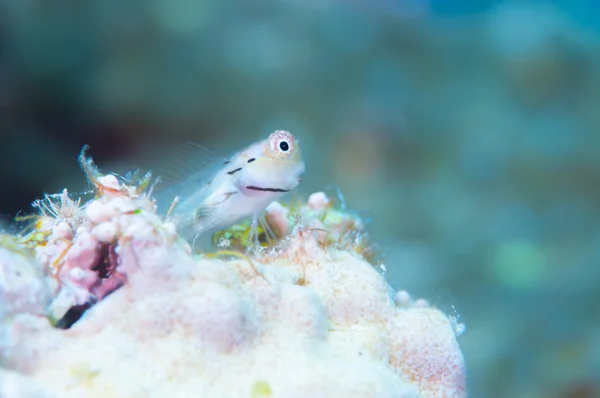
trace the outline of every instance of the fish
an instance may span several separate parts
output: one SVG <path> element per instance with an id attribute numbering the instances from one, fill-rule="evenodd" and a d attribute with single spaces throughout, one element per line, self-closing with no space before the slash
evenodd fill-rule
<path id="1" fill-rule="evenodd" d="M 267 206 L 298 186 L 305 170 L 305 166 L 298 139 L 290 132 L 283 130 L 277 130 L 264 139 L 253 144 L 224 160 L 211 175 L 206 183 L 202 176 L 206 173 L 205 169 L 194 171 L 186 178 L 170 189 L 171 194 L 178 193 L 168 216 L 178 224 L 178 229 L 189 231 L 183 235 L 193 234 L 195 241 L 198 236 L 206 232 L 218 230 L 231 225 L 246 217 L 252 217 L 252 226 L 251 235 L 254 239 L 253 244 L 258 245 L 257 227 L 259 223 L 274 236 L 264 221 L 263 213 Z M 187 158 L 187 165 L 194 165 L 194 159 Z M 199 152 L 207 153 L 203 147 L 198 146 Z"/>

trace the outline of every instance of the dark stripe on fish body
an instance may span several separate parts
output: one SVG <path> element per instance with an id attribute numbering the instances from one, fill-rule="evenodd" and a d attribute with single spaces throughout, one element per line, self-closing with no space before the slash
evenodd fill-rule
<path id="1" fill-rule="evenodd" d="M 242 170 L 242 168 L 238 168 L 234 170 L 228 172 L 229 175 L 232 175 L 237 172 L 241 170 Z"/>
<path id="2" fill-rule="evenodd" d="M 247 163 L 250 163 L 256 160 L 255 158 L 252 158 L 248 160 Z"/>
<path id="3" fill-rule="evenodd" d="M 282 189 L 278 188 L 265 188 L 253 186 L 247 186 L 246 188 L 250 190 L 262 191 L 273 192 L 289 192 L 289 190 Z"/>

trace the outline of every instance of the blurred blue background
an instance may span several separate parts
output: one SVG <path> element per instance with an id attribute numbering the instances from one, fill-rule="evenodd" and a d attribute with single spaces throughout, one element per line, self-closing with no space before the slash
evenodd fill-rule
<path id="1" fill-rule="evenodd" d="M 371 218 L 374 239 L 383 248 L 390 284 L 428 300 L 467 323 L 467 331 L 460 339 L 468 367 L 470 397 L 573 398 L 600 397 L 600 54 L 600 4 L 596 1 L 303 0 L 254 1 L 210 0 L 92 1 L 70 0 L 0 1 L 0 213 L 11 217 L 45 191 L 82 190 L 86 186 L 75 159 L 83 143 L 88 143 L 95 161 L 107 172 L 128 159 L 161 159 L 167 147 L 189 139 L 227 154 L 267 135 L 276 128 L 288 129 L 299 136 L 308 167 L 301 190 L 305 195 L 334 183 L 340 186 L 350 207 Z"/>

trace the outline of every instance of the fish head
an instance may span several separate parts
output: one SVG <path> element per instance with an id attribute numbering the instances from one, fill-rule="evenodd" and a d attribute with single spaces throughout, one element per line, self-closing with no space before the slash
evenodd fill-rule
<path id="1" fill-rule="evenodd" d="M 294 135 L 287 131 L 281 130 L 277 130 L 268 137 L 268 147 L 265 151 L 265 157 L 271 160 L 273 166 L 283 173 L 291 175 L 297 180 L 304 171 L 305 167 L 300 148 L 300 143 Z"/>
<path id="2" fill-rule="evenodd" d="M 247 187 L 255 187 L 261 189 L 267 189 L 277 192 L 286 192 L 296 187 L 300 182 L 300 177 L 305 169 L 305 165 L 301 152 L 299 142 L 290 132 L 282 130 L 277 130 L 270 135 L 267 139 L 250 148 L 245 155 L 248 159 L 254 159 L 244 167 L 244 172 L 241 176 L 240 187 L 245 192 Z"/>

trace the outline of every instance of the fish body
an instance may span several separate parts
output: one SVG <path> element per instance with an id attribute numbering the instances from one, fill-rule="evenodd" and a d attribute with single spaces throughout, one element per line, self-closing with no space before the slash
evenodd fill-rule
<path id="1" fill-rule="evenodd" d="M 266 139 L 258 142 L 232 156 L 212 177 L 209 182 L 196 187 L 188 186 L 198 180 L 193 175 L 187 183 L 189 196 L 182 196 L 173 213 L 173 218 L 177 219 L 185 226 L 191 227 L 196 236 L 202 232 L 219 229 L 232 224 L 245 217 L 260 215 L 269 204 L 296 187 L 301 182 L 300 177 L 305 168 L 298 141 L 289 131 L 277 130 Z"/>

